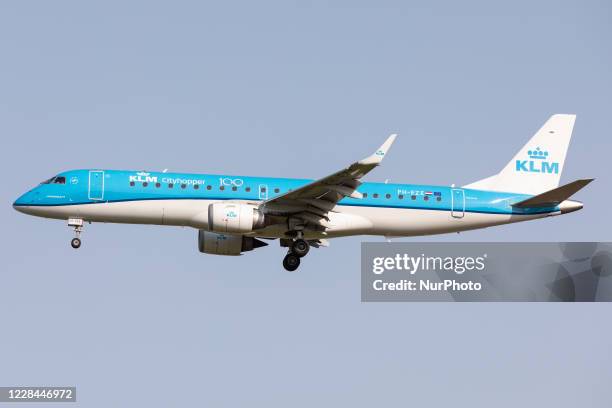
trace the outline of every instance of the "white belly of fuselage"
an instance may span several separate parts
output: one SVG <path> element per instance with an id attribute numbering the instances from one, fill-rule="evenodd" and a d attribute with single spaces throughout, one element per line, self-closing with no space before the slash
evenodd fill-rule
<path id="1" fill-rule="evenodd" d="M 466 212 L 459 217 L 449 211 L 356 206 L 338 206 L 329 215 L 330 219 L 326 233 L 306 233 L 307 238 L 328 238 L 355 235 L 410 236 L 440 234 L 487 227 L 497 225 L 540 218 L 555 214 L 524 215 L 492 214 Z M 80 218 L 86 221 L 97 222 L 185 226 L 208 230 L 208 205 L 216 201 L 204 200 L 186 200 L 150 200 L 59 206 L 26 207 L 21 210 L 29 214 L 43 217 L 61 219 Z M 283 237 L 287 227 L 284 225 L 272 226 L 248 235 L 272 237 Z"/>

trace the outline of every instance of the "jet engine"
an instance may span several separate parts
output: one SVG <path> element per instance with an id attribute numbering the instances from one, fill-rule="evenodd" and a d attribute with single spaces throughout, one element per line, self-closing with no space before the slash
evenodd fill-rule
<path id="1" fill-rule="evenodd" d="M 199 230 L 198 239 L 198 247 L 200 252 L 204 253 L 220 255 L 239 255 L 243 252 L 251 251 L 253 249 L 268 245 L 267 243 L 252 237 L 247 237 L 238 235 L 220 234 L 203 230 Z"/>
<path id="2" fill-rule="evenodd" d="M 211 231 L 222 233 L 246 233 L 265 226 L 265 217 L 263 213 L 258 210 L 256 206 L 247 204 L 227 202 L 211 203 L 208 208 L 208 226 Z"/>

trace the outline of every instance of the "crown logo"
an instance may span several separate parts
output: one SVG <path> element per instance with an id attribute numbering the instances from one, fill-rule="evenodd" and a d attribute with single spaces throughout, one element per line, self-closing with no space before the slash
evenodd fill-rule
<path id="1" fill-rule="evenodd" d="M 141 176 L 145 177 L 150 175 L 150 173 L 142 171 L 135 173 L 139 176 Z"/>
<path id="2" fill-rule="evenodd" d="M 539 146 L 534 150 L 530 150 L 527 152 L 530 158 L 532 159 L 536 159 L 545 160 L 548 156 L 548 152 L 546 151 L 541 150 Z"/>

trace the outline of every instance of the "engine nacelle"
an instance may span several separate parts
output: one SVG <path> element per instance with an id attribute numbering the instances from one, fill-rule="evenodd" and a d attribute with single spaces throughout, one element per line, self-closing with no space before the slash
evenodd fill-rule
<path id="1" fill-rule="evenodd" d="M 210 204 L 208 208 L 208 226 L 211 231 L 223 233 L 246 233 L 265 226 L 265 219 L 264 214 L 259 211 L 256 206 L 247 204 L 224 202 Z"/>
<path id="2" fill-rule="evenodd" d="M 200 252 L 204 253 L 220 255 L 239 255 L 243 252 L 251 251 L 256 248 L 268 245 L 267 243 L 252 237 L 246 237 L 238 235 L 231 235 L 221 234 L 200 230 L 198 236 L 198 247 Z"/>

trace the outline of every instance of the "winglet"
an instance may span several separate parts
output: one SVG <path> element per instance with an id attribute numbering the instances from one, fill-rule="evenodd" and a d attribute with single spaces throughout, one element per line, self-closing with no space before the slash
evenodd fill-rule
<path id="1" fill-rule="evenodd" d="M 391 134 L 375 153 L 368 157 L 364 159 L 359 161 L 359 164 L 370 165 L 378 165 L 382 160 L 385 156 L 388 151 L 395 140 L 398 134 Z"/>

